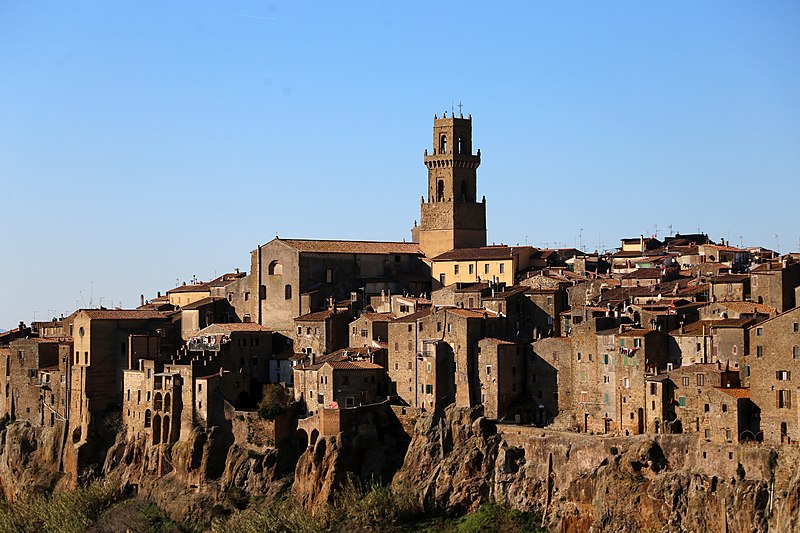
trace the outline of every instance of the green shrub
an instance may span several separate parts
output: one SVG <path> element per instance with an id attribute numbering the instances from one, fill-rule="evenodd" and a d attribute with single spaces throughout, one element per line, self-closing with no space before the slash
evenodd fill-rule
<path id="1" fill-rule="evenodd" d="M 272 420 L 288 408 L 291 403 L 291 398 L 287 390 L 281 384 L 266 384 L 263 389 L 262 398 L 258 407 L 259 416 L 264 419 Z"/>

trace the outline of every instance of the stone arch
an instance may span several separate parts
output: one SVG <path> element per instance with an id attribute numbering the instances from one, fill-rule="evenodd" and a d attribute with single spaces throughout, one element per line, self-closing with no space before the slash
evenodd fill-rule
<path id="1" fill-rule="evenodd" d="M 443 133 L 440 137 L 440 146 L 439 146 L 441 155 L 442 154 L 446 154 L 447 152 L 447 136 Z"/>
<path id="2" fill-rule="evenodd" d="M 274 260 L 269 264 L 268 269 L 268 275 L 282 275 L 283 271 L 282 265 L 276 260 Z"/>
<path id="3" fill-rule="evenodd" d="M 166 393 L 164 396 L 163 409 L 168 412 L 171 411 L 171 397 L 170 393 Z"/>
<path id="4" fill-rule="evenodd" d="M 165 414 L 163 420 L 163 429 L 162 433 L 163 437 L 163 442 L 168 443 L 171 441 L 170 434 L 171 436 L 170 419 L 169 415 Z"/>
<path id="5" fill-rule="evenodd" d="M 151 426 L 151 410 L 147 409 L 144 414 L 144 427 L 146 428 L 150 428 Z"/>
<path id="6" fill-rule="evenodd" d="M 317 429 L 313 429 L 311 433 L 310 438 L 310 446 L 314 446 L 319 436 L 319 432 Z"/>
<path id="7" fill-rule="evenodd" d="M 156 392 L 154 396 L 154 411 L 158 411 L 162 410 L 163 406 L 162 394 L 160 392 Z"/>
<path id="8" fill-rule="evenodd" d="M 309 445 L 309 440 L 308 433 L 303 429 L 297 429 L 295 435 L 295 439 L 297 446 L 297 450 L 298 456 L 305 452 Z"/>
<path id="9" fill-rule="evenodd" d="M 162 421 L 160 415 L 156 414 L 153 418 L 152 429 L 152 444 L 155 445 L 160 444 L 161 440 L 161 431 L 162 427 L 161 425 Z"/>

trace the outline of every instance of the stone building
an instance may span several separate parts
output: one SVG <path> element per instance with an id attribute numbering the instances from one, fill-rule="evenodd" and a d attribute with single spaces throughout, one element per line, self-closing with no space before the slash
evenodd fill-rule
<path id="1" fill-rule="evenodd" d="M 535 340 L 531 345 L 532 353 L 526 368 L 526 389 L 528 397 L 535 403 L 534 410 L 531 416 L 533 422 L 540 427 L 550 424 L 568 406 L 575 406 L 574 390 L 569 386 L 571 381 L 573 361 L 573 355 L 572 338 L 563 336 L 556 336 Z"/>
<path id="2" fill-rule="evenodd" d="M 385 293 L 370 298 L 370 305 L 375 313 L 390 313 L 397 318 L 403 317 L 431 307 L 433 302 L 429 299 L 415 296 L 399 295 L 392 295 Z"/>
<path id="3" fill-rule="evenodd" d="M 507 419 L 511 414 L 508 408 L 525 394 L 526 372 L 525 365 L 530 347 L 527 343 L 516 342 L 494 338 L 484 338 L 478 342 L 478 371 L 481 399 L 484 409 L 484 416 L 493 419 Z"/>
<path id="4" fill-rule="evenodd" d="M 348 346 L 348 328 L 351 316 L 349 311 L 345 310 L 328 309 L 328 310 L 306 314 L 294 320 L 295 327 L 293 337 L 295 353 L 302 353 L 312 357 L 327 354 Z"/>
<path id="5" fill-rule="evenodd" d="M 517 246 L 494 245 L 477 248 L 463 248 L 451 250 L 432 258 L 432 274 L 434 281 L 434 286 L 440 287 L 456 283 L 467 283 L 486 282 L 503 283 L 508 286 L 513 286 L 523 271 L 530 268 L 534 259 L 535 249 L 529 246 Z"/>
<path id="6" fill-rule="evenodd" d="M 428 184 L 427 199 L 421 198 L 421 223 L 412 230 L 412 240 L 418 243 L 425 256 L 432 258 L 457 248 L 478 248 L 486 245 L 486 208 L 485 197 L 481 202 L 477 202 L 477 169 L 481 162 L 480 149 L 473 156 L 472 149 L 472 118 L 455 117 L 434 118 L 433 137 L 433 150 L 430 155 L 425 149 L 424 161 L 428 171 Z"/>
<path id="7" fill-rule="evenodd" d="M 172 324 L 171 320 L 161 312 L 144 310 L 129 310 L 81 309 L 66 319 L 71 325 L 73 333 L 74 353 L 70 377 L 70 432 L 72 442 L 77 445 L 85 444 L 93 413 L 121 407 L 123 394 L 123 372 L 130 367 L 130 335 L 152 336 L 162 338 L 161 355 L 166 355 L 174 352 L 174 347 L 170 344 Z"/>
<path id="8" fill-rule="evenodd" d="M 656 433 L 668 432 L 677 433 L 699 433 L 707 440 L 716 444 L 729 443 L 756 437 L 751 428 L 753 412 L 749 399 L 749 390 L 740 386 L 739 371 L 730 370 L 718 363 L 699 363 L 680 367 L 668 372 L 647 378 L 647 394 L 645 405 L 647 411 L 648 431 Z"/>
<path id="9" fill-rule="evenodd" d="M 388 322 L 395 317 L 390 313 L 363 313 L 360 317 L 350 323 L 349 347 L 388 347 Z"/>
<path id="10" fill-rule="evenodd" d="M 418 244 L 402 242 L 336 241 L 276 238 L 251 253 L 250 296 L 250 316 L 253 321 L 291 337 L 295 318 L 329 308 L 330 297 L 337 303 L 341 300 L 367 302 L 370 295 L 407 293 L 418 296 L 430 289 L 430 269 L 422 260 L 422 253 Z"/>
<path id="11" fill-rule="evenodd" d="M 760 321 L 765 320 L 776 315 L 777 310 L 764 304 L 746 301 L 726 301 L 709 303 L 699 309 L 699 318 L 705 320 L 728 319 L 746 319 L 751 318 Z"/>
<path id="12" fill-rule="evenodd" d="M 307 414 L 312 415 L 320 408 L 340 409 L 372 404 L 387 396 L 388 386 L 385 367 L 366 361 L 328 360 L 319 363 L 298 366 L 294 368 L 294 390 L 295 400 L 305 405 Z"/>
<path id="13" fill-rule="evenodd" d="M 752 269 L 751 274 L 751 295 L 754 302 L 775 308 L 780 312 L 788 311 L 799 304 L 795 299 L 795 290 L 800 284 L 800 263 L 791 256 L 785 256 L 779 259 L 768 261 Z"/>
<path id="14" fill-rule="evenodd" d="M 429 408 L 432 400 L 435 406 L 443 405 L 444 398 L 452 397 L 458 406 L 474 406 L 480 404 L 480 390 L 478 371 L 478 340 L 488 337 L 507 337 L 508 321 L 494 312 L 456 308 L 434 308 L 391 321 L 389 325 L 389 374 L 394 393 L 412 406 Z M 436 383 L 430 382 L 426 357 L 436 359 L 436 364 L 431 362 L 432 367 L 437 368 Z M 429 394 L 422 386 L 423 381 L 438 386 L 440 390 L 432 390 Z M 442 374 L 452 360 L 452 377 Z"/>
<path id="15" fill-rule="evenodd" d="M 26 339 L 19 339 L 11 342 L 0 358 L 0 375 L 5 376 L 0 416 L 10 416 L 16 419 L 25 420 L 37 427 L 53 427 L 57 421 L 65 422 L 69 415 L 69 371 L 71 367 L 72 340 L 68 338 L 47 338 L 34 337 Z"/>
<path id="16" fill-rule="evenodd" d="M 750 276 L 746 274 L 724 274 L 709 278 L 709 282 L 711 289 L 711 302 L 746 301 L 750 299 Z"/>
<path id="17" fill-rule="evenodd" d="M 702 320 L 689 324 L 671 332 L 670 346 L 672 359 L 681 361 L 683 366 L 707 363 L 722 363 L 738 371 L 741 358 L 748 352 L 749 344 L 747 329 L 757 321 L 752 318 L 734 319 Z"/>
<path id="18" fill-rule="evenodd" d="M 746 375 L 749 379 L 751 400 L 760 411 L 760 425 L 757 429 L 761 431 L 765 442 L 774 443 L 800 443 L 800 394 L 798 386 L 800 379 L 800 306 L 748 328 L 749 342 L 749 351 L 744 361 Z"/>

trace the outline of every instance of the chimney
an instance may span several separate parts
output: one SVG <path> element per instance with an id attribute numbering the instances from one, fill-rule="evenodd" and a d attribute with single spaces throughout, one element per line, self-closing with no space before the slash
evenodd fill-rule
<path id="1" fill-rule="evenodd" d="M 157 293 L 157 297 L 160 298 L 161 298 L 161 293 L 159 290 Z"/>
<path id="2" fill-rule="evenodd" d="M 140 294 L 140 305 L 145 305 L 145 301 L 144 296 L 143 294 Z"/>
<path id="3" fill-rule="evenodd" d="M 640 251 L 644 251 L 644 238 L 643 234 L 640 234 Z"/>

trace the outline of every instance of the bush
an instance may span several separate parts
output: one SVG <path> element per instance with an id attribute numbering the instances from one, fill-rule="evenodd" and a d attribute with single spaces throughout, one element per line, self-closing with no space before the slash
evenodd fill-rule
<path id="1" fill-rule="evenodd" d="M 264 386 L 261 400 L 258 407 L 259 416 L 264 419 L 273 419 L 286 410 L 291 405 L 291 399 L 287 390 L 282 385 L 276 384 L 268 384 Z"/>

